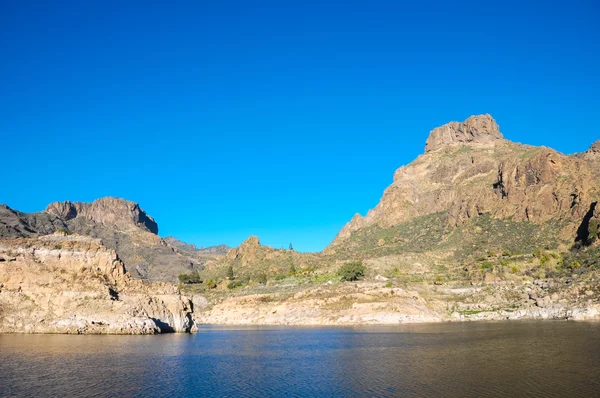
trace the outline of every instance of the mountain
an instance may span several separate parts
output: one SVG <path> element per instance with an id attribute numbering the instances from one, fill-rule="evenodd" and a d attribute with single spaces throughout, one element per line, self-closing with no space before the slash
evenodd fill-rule
<path id="1" fill-rule="evenodd" d="M 600 143 L 596 142 L 586 153 L 574 155 L 565 155 L 547 147 L 535 147 L 505 140 L 495 120 L 489 115 L 471 116 L 462 123 L 453 122 L 432 130 L 426 143 L 425 153 L 420 155 L 411 163 L 396 170 L 392 184 L 385 190 L 379 203 L 363 217 L 357 214 L 345 225 L 324 253 L 331 254 L 342 251 L 357 251 L 396 246 L 401 252 L 408 248 L 400 240 L 412 238 L 402 236 L 401 227 L 407 223 L 432 222 L 432 228 L 427 229 L 430 241 L 426 250 L 435 250 L 453 238 L 457 231 L 479 223 L 498 224 L 502 222 L 515 231 L 525 228 L 535 237 L 548 236 L 531 243 L 555 246 L 585 239 L 580 228 L 587 217 L 598 217 L 594 210 L 600 193 Z M 521 242 L 510 242 L 514 235 L 509 233 L 494 237 L 490 243 L 503 250 L 502 245 L 514 246 L 514 250 L 528 249 L 526 239 Z M 381 237 L 376 242 L 360 243 L 370 233 Z M 450 249 L 460 249 L 467 242 L 456 239 Z"/>
<path id="2" fill-rule="evenodd" d="M 183 242 L 176 238 L 171 236 L 164 238 L 167 243 L 179 249 L 183 252 L 191 254 L 191 255 L 196 254 L 204 254 L 225 255 L 232 248 L 228 246 L 223 244 L 215 246 L 203 247 L 197 248 L 196 245 Z"/>
<path id="3" fill-rule="evenodd" d="M 206 255 L 201 251 L 182 250 L 182 242 L 174 243 L 158 237 L 158 225 L 137 203 L 117 198 L 107 197 L 98 199 L 91 203 L 63 201 L 49 204 L 45 211 L 36 213 L 21 213 L 4 205 L 0 205 L 0 238 L 23 237 L 37 237 L 60 231 L 101 239 L 103 245 L 116 251 L 128 270 L 135 278 L 153 281 L 163 281 L 176 282 L 179 274 L 202 268 L 206 262 L 213 260 L 215 256 Z"/>

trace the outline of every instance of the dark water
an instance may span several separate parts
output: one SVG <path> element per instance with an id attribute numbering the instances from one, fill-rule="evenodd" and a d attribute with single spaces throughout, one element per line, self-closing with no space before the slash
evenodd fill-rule
<path id="1" fill-rule="evenodd" d="M 571 397 L 600 396 L 600 323 L 548 322 L 481 323 L 347 328 L 205 328 L 196 335 L 119 336 L 0 335 L 0 396 L 317 396 L 508 396 Z"/>

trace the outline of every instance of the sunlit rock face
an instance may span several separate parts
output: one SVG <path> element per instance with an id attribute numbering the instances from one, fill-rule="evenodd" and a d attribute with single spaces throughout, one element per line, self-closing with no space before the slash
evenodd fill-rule
<path id="1" fill-rule="evenodd" d="M 52 333 L 151 334 L 165 332 L 187 332 L 193 327 L 191 318 L 192 306 L 189 299 L 180 295 L 176 287 L 170 284 L 158 283 L 147 284 L 131 278 L 114 250 L 104 247 L 99 240 L 76 235 L 65 236 L 60 233 L 34 238 L 0 239 L 0 332 L 25 333 Z"/>

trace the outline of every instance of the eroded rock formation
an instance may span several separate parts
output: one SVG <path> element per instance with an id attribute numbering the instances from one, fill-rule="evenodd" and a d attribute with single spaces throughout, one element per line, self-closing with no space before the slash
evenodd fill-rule
<path id="1" fill-rule="evenodd" d="M 147 283 L 131 278 L 114 250 L 104 247 L 99 240 L 83 236 L 55 234 L 34 238 L 7 239 L 0 241 L 0 332 L 53 333 L 150 334 L 170 331 L 179 332 L 189 331 L 192 327 L 192 305 L 189 299 L 180 295 L 176 286 L 163 283 Z"/>

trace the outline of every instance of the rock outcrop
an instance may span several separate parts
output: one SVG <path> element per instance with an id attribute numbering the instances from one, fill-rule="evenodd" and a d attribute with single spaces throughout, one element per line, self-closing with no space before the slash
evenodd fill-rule
<path id="1" fill-rule="evenodd" d="M 158 234 L 158 226 L 154 219 L 146 214 L 136 203 L 122 199 L 109 197 L 105 197 L 90 203 L 65 201 L 63 202 L 54 202 L 47 206 L 46 211 L 49 214 L 54 215 L 67 221 L 80 217 L 99 225 L 117 227 L 124 229 L 131 228 L 139 228 L 154 234 Z"/>
<path id="2" fill-rule="evenodd" d="M 426 142 L 425 152 L 429 152 L 434 151 L 449 145 L 476 143 L 481 144 L 489 144 L 503 139 L 503 135 L 500 133 L 498 125 L 494 119 L 488 114 L 484 115 L 472 116 L 463 122 L 452 122 L 432 130 Z"/>
<path id="3" fill-rule="evenodd" d="M 83 236 L 55 234 L 34 238 L 7 239 L 0 241 L 0 332 L 23 333 L 74 333 L 127 334 L 151 334 L 165 332 L 188 332 L 193 326 L 191 315 L 193 309 L 191 301 L 180 294 L 175 286 L 161 283 L 147 284 L 131 278 L 114 250 L 104 247 L 99 240 Z"/>
<path id="4" fill-rule="evenodd" d="M 600 163 L 600 140 L 598 140 L 593 143 L 588 150 L 582 153 L 576 155 L 579 157 L 587 161 L 596 163 Z"/>

